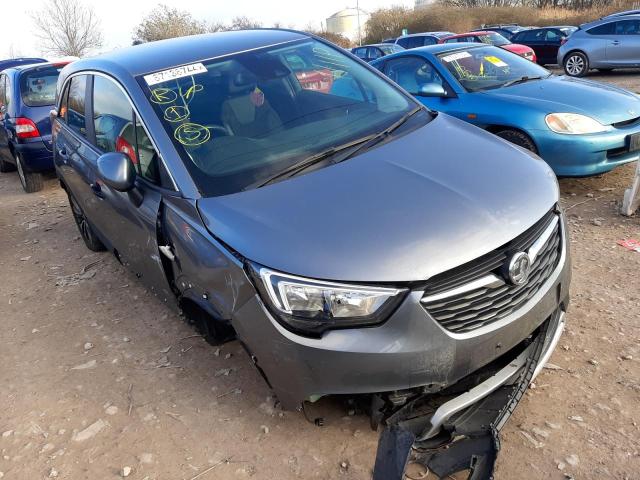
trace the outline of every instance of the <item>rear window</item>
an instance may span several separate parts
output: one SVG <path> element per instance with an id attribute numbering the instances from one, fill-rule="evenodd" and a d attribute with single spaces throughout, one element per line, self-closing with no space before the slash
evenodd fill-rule
<path id="1" fill-rule="evenodd" d="M 37 107 L 38 106 L 49 106 L 54 104 L 58 77 L 62 67 L 57 67 L 49 66 L 27 71 L 22 74 L 20 78 L 20 89 L 22 100 L 27 106 Z"/>

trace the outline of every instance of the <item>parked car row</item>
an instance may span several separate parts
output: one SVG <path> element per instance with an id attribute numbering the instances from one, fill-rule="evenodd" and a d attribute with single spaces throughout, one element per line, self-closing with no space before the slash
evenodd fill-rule
<path id="1" fill-rule="evenodd" d="M 557 64 L 563 67 L 566 74 L 573 77 L 582 77 L 591 70 L 610 71 L 617 68 L 640 68 L 640 10 L 622 11 L 579 26 L 524 27 L 516 24 L 485 25 L 480 28 L 466 33 L 456 34 L 449 32 L 427 32 L 386 39 L 383 43 L 399 45 L 406 49 L 418 48 L 439 43 L 468 42 L 489 44 L 501 47 L 518 54 L 541 65 Z M 376 58 L 389 54 L 385 53 Z"/>
<path id="2" fill-rule="evenodd" d="M 37 64 L 3 71 L 3 96 L 10 132 L 2 151 L 14 149 L 22 174 L 33 173 L 25 153 L 35 142 L 52 151 L 54 166 L 82 238 L 89 250 L 109 250 L 167 304 L 183 309 L 212 344 L 238 337 L 285 409 L 299 409 L 325 395 L 350 395 L 371 415 L 372 427 L 384 426 L 374 479 L 400 480 L 413 444 L 438 455 L 419 460 L 444 476 L 469 467 L 490 478 L 496 454 L 497 431 L 481 425 L 502 425 L 553 351 L 563 330 L 571 276 L 567 231 L 554 172 L 534 154 L 449 115 L 428 109 L 409 93 L 458 100 L 461 109 L 472 79 L 456 69 L 483 69 L 473 77 L 485 87 L 518 80 L 512 75 L 542 75 L 543 68 L 492 45 L 444 44 L 385 55 L 375 65 L 406 89 L 346 51 L 310 34 L 280 30 L 247 30 L 186 37 L 140 45 L 65 65 Z M 506 60 L 513 69 L 508 79 L 487 77 Z M 38 107 L 50 110 L 51 131 L 41 123 Z M 432 448 L 461 444 L 463 436 L 474 439 L 465 449 Z M 560 116 L 556 129 L 579 124 Z M 415 87 L 403 82 L 413 76 Z"/>

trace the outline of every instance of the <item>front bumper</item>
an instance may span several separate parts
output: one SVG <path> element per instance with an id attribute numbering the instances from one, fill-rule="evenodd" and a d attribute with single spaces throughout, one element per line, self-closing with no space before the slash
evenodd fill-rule
<path id="1" fill-rule="evenodd" d="M 520 309 L 497 322 L 469 333 L 456 334 L 446 330 L 429 315 L 419 302 L 423 294 L 421 290 L 412 291 L 391 317 L 382 325 L 376 327 L 329 331 L 321 338 L 309 338 L 297 335 L 285 329 L 273 318 L 257 295 L 253 297 L 233 314 L 232 322 L 240 340 L 244 343 L 285 409 L 297 409 L 302 402 L 333 394 L 361 394 L 385 392 L 421 387 L 428 391 L 437 392 L 451 385 L 506 353 L 525 339 L 568 299 L 571 273 L 566 228 L 562 225 L 562 254 L 557 266 L 542 288 Z"/>
<path id="2" fill-rule="evenodd" d="M 558 134 L 548 130 L 533 130 L 529 132 L 537 146 L 539 155 L 547 162 L 558 176 L 590 176 L 607 172 L 620 165 L 638 160 L 640 156 L 640 151 L 629 152 L 627 148 L 627 139 L 629 135 L 640 132 L 640 121 L 630 127 L 618 128 L 611 132 L 587 135 L 570 135 Z"/>

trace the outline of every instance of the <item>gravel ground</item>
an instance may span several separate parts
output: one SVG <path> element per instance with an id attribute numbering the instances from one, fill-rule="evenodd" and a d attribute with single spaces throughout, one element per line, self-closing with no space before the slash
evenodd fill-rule
<path id="1" fill-rule="evenodd" d="M 40 194 L 23 195 L 15 173 L 0 175 L 0 280 L 0 366 L 0 479 L 104 479 L 126 476 L 133 479 L 219 479 L 370 478 L 377 440 L 365 416 L 349 416 L 335 400 L 327 399 L 314 406 L 314 414 L 325 416 L 326 426 L 318 429 L 299 414 L 277 410 L 270 392 L 236 341 L 216 349 L 207 345 L 179 317 L 152 296 L 108 254 L 90 253 L 80 240 L 63 193 L 52 178 Z M 631 180 L 634 166 L 626 166 L 604 176 L 586 179 L 561 180 L 562 200 L 569 215 L 574 272 L 567 330 L 551 360 L 552 365 L 541 373 L 503 432 L 496 478 L 595 479 L 640 479 L 640 346 L 640 255 L 617 246 L 618 239 L 640 238 L 639 218 L 624 218 L 617 213 L 622 195 Z M 590 77 L 640 91 L 640 78 L 636 71 Z"/>

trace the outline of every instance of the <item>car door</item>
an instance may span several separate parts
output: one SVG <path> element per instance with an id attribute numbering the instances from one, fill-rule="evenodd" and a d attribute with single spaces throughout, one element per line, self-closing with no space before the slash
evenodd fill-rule
<path id="1" fill-rule="evenodd" d="M 6 120 L 8 116 L 8 100 L 7 102 L 6 74 L 1 74 L 0 77 L 0 155 L 5 160 L 9 160 L 13 163 L 13 159 L 9 159 L 10 155 L 8 147 L 8 136 L 6 128 Z"/>
<path id="2" fill-rule="evenodd" d="M 614 33 L 607 38 L 606 54 L 608 63 L 612 65 L 629 66 L 640 64 L 640 20 L 622 20 L 615 22 Z"/>
<path id="3" fill-rule="evenodd" d="M 547 29 L 545 33 L 544 52 L 545 52 L 544 61 L 546 63 L 553 64 L 557 63 L 557 54 L 562 42 L 562 39 L 566 36 L 558 29 Z"/>
<path id="4" fill-rule="evenodd" d="M 107 236 L 112 247 L 123 264 L 132 270 L 155 293 L 164 298 L 170 298 L 170 291 L 160 256 L 157 226 L 164 194 L 173 194 L 163 186 L 163 177 L 158 153 L 145 128 L 135 113 L 132 103 L 124 89 L 114 80 L 106 76 L 94 75 L 88 85 L 90 91 L 87 116 L 90 120 L 88 140 L 90 144 L 84 159 L 96 176 L 89 188 L 95 198 L 94 207 L 90 213 L 98 228 Z M 97 178 L 97 163 L 100 156 L 110 152 L 121 152 L 128 156 L 134 165 L 137 173 L 136 187 L 130 192 L 120 192 L 111 188 Z"/>

